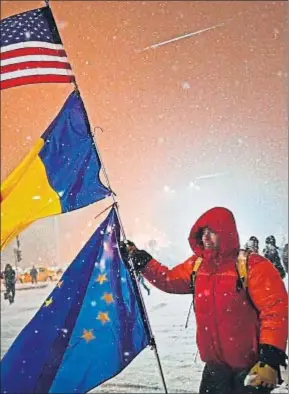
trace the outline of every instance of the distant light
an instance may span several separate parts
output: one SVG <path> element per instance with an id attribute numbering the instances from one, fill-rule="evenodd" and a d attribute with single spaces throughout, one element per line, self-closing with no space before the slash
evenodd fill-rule
<path id="1" fill-rule="evenodd" d="M 189 184 L 189 188 L 192 189 L 194 189 L 198 191 L 201 190 L 200 186 L 193 182 L 190 182 Z"/>

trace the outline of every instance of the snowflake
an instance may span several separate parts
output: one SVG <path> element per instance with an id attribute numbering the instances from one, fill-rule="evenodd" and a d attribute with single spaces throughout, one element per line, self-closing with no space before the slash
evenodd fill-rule
<path id="1" fill-rule="evenodd" d="M 184 80 L 181 84 L 182 89 L 186 90 L 190 89 L 190 85 L 189 82 L 185 81 Z"/>

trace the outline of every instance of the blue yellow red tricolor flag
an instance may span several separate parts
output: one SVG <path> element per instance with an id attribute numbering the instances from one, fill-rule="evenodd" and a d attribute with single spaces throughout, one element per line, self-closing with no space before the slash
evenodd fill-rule
<path id="1" fill-rule="evenodd" d="M 150 339 L 137 298 L 136 284 L 121 258 L 119 250 L 119 239 L 120 227 L 115 210 L 113 207 L 109 214 L 65 272 L 61 279 L 35 316 L 19 335 L 3 358 L 1 364 L 1 392 L 10 394 L 35 393 L 85 393 L 119 373 L 149 344 Z"/>
<path id="2" fill-rule="evenodd" d="M 90 131 L 90 125 L 84 105 L 81 98 L 77 93 L 73 92 L 68 98 L 60 112 L 45 132 L 15 170 L 11 173 L 1 186 L 1 250 L 5 247 L 16 235 L 37 219 L 78 209 L 100 200 L 112 194 L 100 181 L 99 174 L 101 167 L 101 163 L 96 151 Z"/>

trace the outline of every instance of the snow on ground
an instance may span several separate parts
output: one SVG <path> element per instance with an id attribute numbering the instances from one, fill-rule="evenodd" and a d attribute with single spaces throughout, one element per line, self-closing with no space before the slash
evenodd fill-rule
<path id="1" fill-rule="evenodd" d="M 195 320 L 192 312 L 190 319 L 189 326 L 186 330 L 185 324 L 192 296 L 166 294 L 154 288 L 149 297 L 144 292 L 144 298 L 152 328 L 154 333 L 169 393 L 198 393 L 203 365 L 198 356 L 194 362 L 196 354 L 195 333 Z M 147 348 L 137 356 L 129 366 L 116 377 L 91 391 L 91 393 L 123 393 L 127 392 L 136 393 L 164 393 L 163 388 L 154 351 Z M 54 287 L 51 283 L 46 288 L 22 291 L 16 294 L 15 304 L 10 305 L 1 297 L 1 358 L 20 331 L 29 321 Z M 276 393 L 288 393 L 287 389 L 277 389 Z"/>

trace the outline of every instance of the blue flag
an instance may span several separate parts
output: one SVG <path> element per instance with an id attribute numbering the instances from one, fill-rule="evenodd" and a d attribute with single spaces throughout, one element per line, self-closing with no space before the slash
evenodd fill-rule
<path id="1" fill-rule="evenodd" d="M 26 155 L 22 161 L 1 185 L 1 247 L 4 248 L 16 235 L 38 219 L 79 209 L 109 196 L 111 192 L 101 183 L 100 176 L 101 162 L 96 150 L 91 134 L 89 120 L 81 97 L 74 92 L 69 96 L 61 110 L 47 129 L 35 144 L 31 151 Z"/>
<path id="2" fill-rule="evenodd" d="M 119 250 L 119 224 L 114 207 L 109 214 L 65 272 L 53 291 L 27 326 L 23 329 L 1 361 L 1 393 L 85 393 L 119 373 L 123 369 L 149 344 L 150 339 L 137 298 L 135 283 L 121 258 Z"/>

